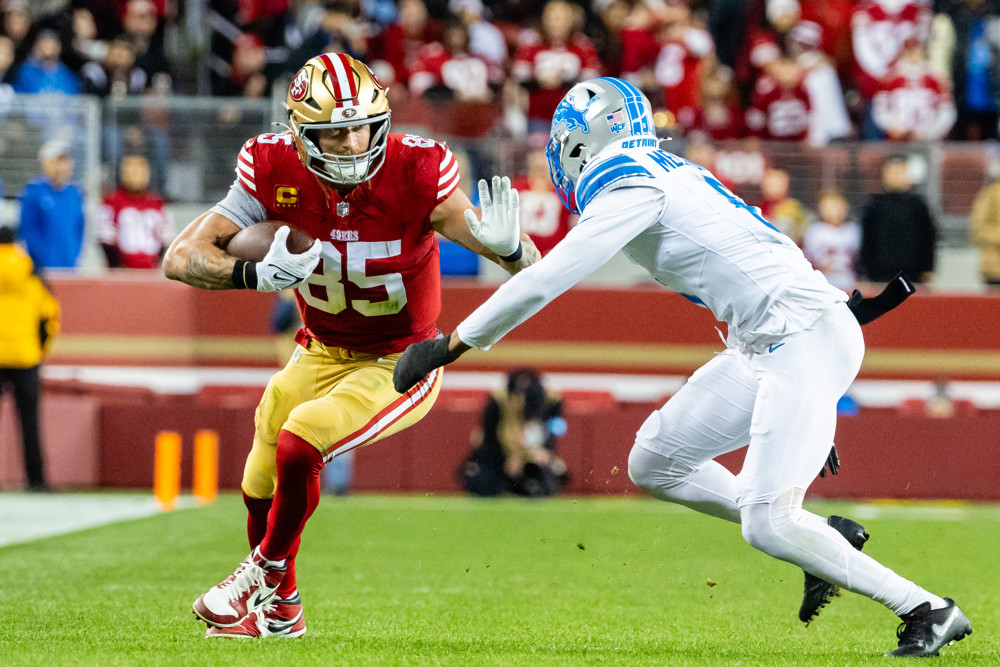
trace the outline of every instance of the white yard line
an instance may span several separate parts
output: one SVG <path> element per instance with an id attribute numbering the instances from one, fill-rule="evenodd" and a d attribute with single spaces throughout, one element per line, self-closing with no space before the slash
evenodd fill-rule
<path id="1" fill-rule="evenodd" d="M 56 535 L 69 533 L 116 522 L 152 516 L 160 512 L 153 497 L 136 494 L 90 493 L 64 493 L 42 494 L 20 493 L 0 493 L 0 547 Z M 180 507 L 186 506 L 182 498 Z"/>

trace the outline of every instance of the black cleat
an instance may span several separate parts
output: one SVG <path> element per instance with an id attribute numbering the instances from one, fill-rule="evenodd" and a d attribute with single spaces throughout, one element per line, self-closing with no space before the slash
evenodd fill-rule
<path id="1" fill-rule="evenodd" d="M 902 621 L 897 630 L 898 648 L 887 655 L 894 657 L 925 657 L 936 656 L 941 647 L 959 640 L 972 633 L 971 623 L 952 599 L 944 598 L 948 606 L 931 611 L 930 602 L 925 602 L 906 614 L 900 616 Z"/>
<path id="2" fill-rule="evenodd" d="M 799 612 L 799 619 L 804 622 L 807 626 L 832 599 L 840 594 L 840 587 L 828 582 L 805 571 L 804 596 Z M 860 551 L 869 538 L 869 534 L 860 524 L 840 516 L 833 515 L 827 519 L 827 523 L 847 539 L 854 548 Z"/>

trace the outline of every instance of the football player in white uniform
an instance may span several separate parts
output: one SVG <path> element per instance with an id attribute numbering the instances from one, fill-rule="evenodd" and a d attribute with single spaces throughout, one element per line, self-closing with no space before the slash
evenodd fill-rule
<path id="1" fill-rule="evenodd" d="M 728 328 L 727 349 L 695 372 L 683 388 L 642 424 L 629 458 L 629 477 L 650 495 L 740 524 L 745 540 L 763 552 L 801 567 L 808 575 L 802 615 L 807 622 L 839 586 L 871 598 L 886 606 L 903 619 L 894 656 L 927 656 L 972 632 L 970 622 L 952 599 L 937 597 L 859 551 L 867 535 L 858 524 L 839 517 L 821 518 L 801 508 L 807 487 L 824 467 L 834 439 L 837 402 L 853 381 L 863 360 L 864 344 L 859 322 L 871 321 L 849 309 L 847 295 L 829 284 L 807 261 L 798 247 L 704 169 L 659 148 L 648 100 L 632 85 L 611 77 L 580 82 L 567 93 L 554 115 L 547 153 L 552 178 L 566 206 L 581 214 L 579 224 L 541 261 L 510 279 L 448 336 L 411 345 L 395 368 L 395 389 L 404 391 L 431 371 L 473 348 L 486 349 L 621 250 L 661 284 L 710 309 Z M 481 234 L 499 234 L 518 196 L 506 180 L 494 179 L 492 197 L 484 181 L 480 183 L 483 215 Z M 712 459 L 750 443 L 742 470 L 735 476 Z"/>

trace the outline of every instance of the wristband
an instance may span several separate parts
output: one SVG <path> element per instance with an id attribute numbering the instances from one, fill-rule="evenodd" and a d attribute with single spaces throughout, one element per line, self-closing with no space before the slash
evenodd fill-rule
<path id="1" fill-rule="evenodd" d="M 256 268 L 256 263 L 238 259 L 235 264 L 232 273 L 232 281 L 235 288 L 240 289 L 256 289 L 258 284 Z"/>
<path id="2" fill-rule="evenodd" d="M 499 256 L 501 260 L 508 263 L 517 261 L 521 258 L 523 249 L 520 240 L 517 247 L 514 252 L 509 255 L 503 256 Z"/>

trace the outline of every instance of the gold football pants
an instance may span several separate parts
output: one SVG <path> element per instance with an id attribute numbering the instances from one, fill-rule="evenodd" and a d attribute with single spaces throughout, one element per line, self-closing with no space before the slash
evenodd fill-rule
<path id="1" fill-rule="evenodd" d="M 276 484 L 276 449 L 279 432 L 285 429 L 307 441 L 322 453 L 325 462 L 342 453 L 370 444 L 410 426 L 426 415 L 438 396 L 443 372 L 438 368 L 404 395 L 394 391 L 392 379 L 394 366 L 402 353 L 379 357 L 326 346 L 313 339 L 307 349 L 298 345 L 286 366 L 272 377 L 256 410 L 254 443 L 245 465 L 242 490 L 252 498 L 272 498 Z"/>

